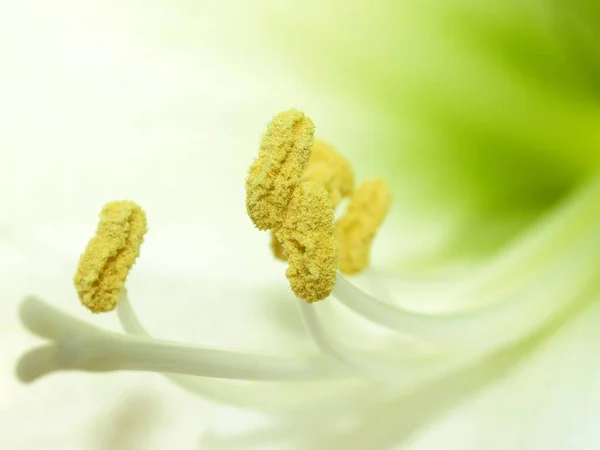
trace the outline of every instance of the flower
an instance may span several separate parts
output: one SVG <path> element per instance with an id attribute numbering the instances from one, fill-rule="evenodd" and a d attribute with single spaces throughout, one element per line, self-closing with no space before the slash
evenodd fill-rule
<path id="1" fill-rule="evenodd" d="M 597 55 L 593 37 L 598 16 L 595 4 L 581 0 L 568 3 L 507 2 L 489 7 L 469 2 L 448 7 L 432 1 L 416 11 L 384 2 L 341 10 L 337 2 L 319 6 L 318 14 L 307 6 L 269 22 L 299 78 L 313 71 L 316 87 L 334 81 L 347 103 L 361 106 L 372 121 L 353 134 L 349 113 L 339 115 L 339 134 L 333 119 L 316 120 L 362 173 L 380 173 L 393 182 L 394 214 L 379 237 L 373 265 L 361 280 L 338 279 L 333 292 L 338 300 L 298 306 L 314 345 L 292 344 L 293 314 L 286 309 L 274 326 L 282 333 L 255 340 L 274 350 L 277 335 L 291 347 L 271 359 L 248 352 L 207 350 L 204 360 L 194 360 L 198 349 L 159 341 L 160 358 L 151 358 L 146 332 L 127 297 L 118 308 L 122 325 L 135 336 L 122 336 L 73 320 L 35 300 L 24 302 L 21 313 L 27 326 L 42 336 L 63 342 L 41 348 L 29 369 L 48 370 L 38 362 L 90 369 L 103 367 L 92 357 L 115 357 L 115 369 L 144 363 L 147 369 L 173 370 L 174 361 L 188 363 L 187 374 L 240 374 L 241 378 L 286 377 L 296 381 L 249 383 L 174 375 L 176 383 L 207 397 L 265 411 L 277 411 L 275 425 L 239 437 L 207 435 L 206 445 L 240 448 L 292 445 L 296 448 L 386 448 L 408 444 L 414 448 L 439 448 L 451 442 L 455 448 L 595 448 L 596 368 L 591 346 L 596 336 L 598 256 L 598 160 Z M 216 333 L 249 321 L 247 303 L 260 310 L 260 296 L 277 305 L 292 301 L 288 292 L 259 296 L 263 281 L 273 293 L 280 280 L 264 279 L 278 268 L 261 255 L 261 247 L 235 208 L 241 191 L 224 187 L 236 185 L 246 165 L 204 149 L 247 147 L 260 122 L 247 117 L 261 115 L 238 98 L 241 131 L 228 142 L 207 142 L 192 132 L 179 136 L 186 97 L 152 71 L 141 71 L 155 83 L 174 90 L 150 95 L 157 111 L 166 107 L 177 121 L 124 111 L 112 116 L 123 98 L 94 91 L 96 111 L 86 119 L 72 113 L 91 132 L 99 121 L 114 131 L 93 141 L 77 134 L 68 141 L 72 149 L 81 139 L 98 151 L 64 153 L 67 167 L 80 169 L 63 185 L 49 183 L 48 206 L 38 199 L 34 217 L 24 212 L 24 230 L 36 230 L 33 247 L 57 255 L 76 254 L 93 204 L 112 196 L 138 198 L 157 220 L 154 248 L 148 245 L 146 266 L 140 259 L 139 278 L 130 280 L 131 291 L 138 291 L 149 314 L 155 300 L 154 328 L 169 333 L 168 316 L 178 310 L 213 343 Z M 207 300 L 211 276 L 222 294 L 236 281 L 244 294 L 217 323 L 202 320 L 215 303 Z M 29 167 L 38 186 L 61 177 L 41 160 Z M 203 117 L 204 130 L 232 121 L 221 104 Z M 197 23 L 168 32 L 167 45 L 192 41 Z M 142 87 L 123 82 L 117 89 L 130 101 L 146 99 Z M 180 75 L 201 62 L 174 56 L 173 71 Z M 185 306 L 177 303 L 190 294 L 189 280 L 206 277 L 193 291 L 201 298 Z M 78 192 L 82 211 L 65 206 L 75 186 L 94 186 Z M 44 137 L 66 128 L 70 120 L 47 116 L 53 125 Z M 79 113 L 83 102 L 75 95 L 66 102 Z M 32 225 L 31 217 L 44 218 L 47 229 Z M 193 89 L 184 79 L 181 83 L 204 100 L 211 96 Z M 255 327 L 264 326 L 264 316 L 254 313 Z M 68 87 L 86 93 L 87 81 Z M 334 107 L 314 108 L 328 118 Z M 191 159 L 212 167 L 189 168 Z M 69 296 L 60 287 L 49 296 Z M 149 136 L 132 135 L 131 129 L 142 130 Z M 23 201 L 35 197 L 30 193 L 15 197 Z M 265 82 L 254 91 L 274 89 Z M 190 6 L 189 17 L 202 17 Z M 131 125 L 132 118 L 142 122 L 139 129 Z M 151 68 L 158 66 L 134 53 Z M 159 288 L 169 277 L 178 281 Z M 298 47 L 307 53 L 295 58 Z M 27 135 L 30 144 L 40 137 Z"/>

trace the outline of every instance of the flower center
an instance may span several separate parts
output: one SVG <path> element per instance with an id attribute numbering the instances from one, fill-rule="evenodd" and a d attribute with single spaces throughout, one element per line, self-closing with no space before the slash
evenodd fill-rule
<path id="1" fill-rule="evenodd" d="M 189 391 L 234 402 L 263 404 L 262 390 L 252 394 L 245 385 L 229 385 L 226 380 L 269 380 L 272 391 L 290 391 L 276 383 L 302 383 L 303 400 L 323 396 L 323 386 L 347 400 L 365 380 L 385 380 L 383 385 L 400 390 L 449 374 L 530 337 L 569 312 L 596 285 L 600 260 L 600 238 L 595 224 L 600 222 L 600 178 L 594 179 L 526 235 L 473 274 L 461 295 L 490 297 L 480 308 L 443 314 L 419 314 L 395 304 L 392 299 L 381 299 L 365 293 L 336 270 L 339 264 L 343 273 L 355 273 L 367 267 L 369 246 L 389 207 L 390 197 L 386 184 L 379 180 L 367 181 L 354 190 L 351 169 L 330 147 L 328 157 L 314 158 L 304 155 L 300 164 L 298 153 L 304 153 L 314 131 L 309 118 L 296 111 L 277 116 L 270 125 L 259 156 L 261 170 L 252 168 L 246 182 L 248 214 L 273 234 L 289 266 L 286 273 L 299 304 L 301 316 L 319 351 L 303 356 L 266 355 L 181 344 L 153 338 L 138 320 L 124 286 L 126 277 L 137 256 L 146 227 L 145 213 L 132 202 L 112 202 L 103 209 L 97 232 L 82 256 L 74 281 L 82 302 L 95 313 L 115 309 L 126 335 L 102 330 L 62 313 L 34 297 L 23 301 L 19 315 L 26 328 L 49 342 L 23 355 L 16 370 L 21 380 L 28 381 L 58 370 L 110 371 L 114 370 L 157 371 Z M 410 336 L 412 340 L 371 349 L 361 347 L 356 338 L 324 321 L 322 314 L 330 302 L 308 305 L 331 294 L 343 305 L 370 322 L 397 335 Z M 333 211 L 343 197 L 350 197 L 345 214 L 335 224 Z"/>

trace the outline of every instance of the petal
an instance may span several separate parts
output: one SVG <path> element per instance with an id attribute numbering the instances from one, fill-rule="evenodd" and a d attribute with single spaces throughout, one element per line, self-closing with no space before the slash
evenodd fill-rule
<path id="1" fill-rule="evenodd" d="M 533 354 L 524 359 L 512 370 L 488 386 L 476 397 L 465 402 L 461 407 L 434 421 L 427 430 L 412 444 L 405 447 L 416 450 L 436 448 L 444 442 L 451 442 L 458 448 L 467 450 L 485 447 L 493 449 L 532 449 L 568 450 L 575 448 L 584 450 L 597 448 L 600 438 L 595 424 L 600 413 L 600 366 L 593 354 L 599 331 L 597 325 L 600 315 L 600 305 L 597 295 L 573 320 L 567 323 L 551 337 Z"/>

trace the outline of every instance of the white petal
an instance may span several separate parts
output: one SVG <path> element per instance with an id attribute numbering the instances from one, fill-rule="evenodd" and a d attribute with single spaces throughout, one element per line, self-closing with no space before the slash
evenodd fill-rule
<path id="1" fill-rule="evenodd" d="M 567 323 L 536 350 L 499 378 L 479 391 L 477 397 L 464 403 L 461 407 L 450 412 L 438 411 L 433 421 L 414 443 L 408 446 L 412 450 L 421 450 L 439 447 L 444 442 L 465 450 L 485 448 L 493 449 L 538 450 L 590 450 L 598 448 L 600 441 L 597 424 L 600 413 L 600 361 L 595 356 L 595 347 L 600 337 L 600 330 L 597 325 L 600 318 L 600 297 L 596 298 L 571 321 Z"/>

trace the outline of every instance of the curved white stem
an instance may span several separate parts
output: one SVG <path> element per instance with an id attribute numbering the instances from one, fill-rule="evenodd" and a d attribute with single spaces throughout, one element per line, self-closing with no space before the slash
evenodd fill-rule
<path id="1" fill-rule="evenodd" d="M 391 380 L 400 384 L 411 383 L 421 379 L 440 376 L 471 364 L 484 356 L 480 353 L 469 352 L 458 355 L 452 354 L 446 354 L 408 358 L 400 360 L 384 360 L 381 354 L 377 355 L 348 347 L 337 340 L 326 330 L 322 324 L 315 306 L 299 300 L 299 308 L 305 325 L 311 337 L 323 352 L 344 364 L 352 370 L 372 379 L 379 380 Z"/>
<path id="2" fill-rule="evenodd" d="M 56 341 L 49 345 L 30 351 L 20 359 L 16 372 L 23 381 L 30 381 L 42 375 L 57 370 L 113 371 L 118 370 L 163 372 L 233 379 L 256 380 L 318 380 L 345 377 L 347 373 L 334 360 L 318 355 L 303 358 L 282 357 L 213 349 L 198 346 L 186 345 L 140 336 L 125 335 L 101 330 L 69 316 L 34 298 L 27 298 L 21 306 L 21 321 L 33 332 Z"/>
<path id="3" fill-rule="evenodd" d="M 264 410 L 287 411 L 298 411 L 304 407 L 313 408 L 318 404 L 320 409 L 339 410 L 363 402 L 374 401 L 372 389 L 367 389 L 361 380 L 354 378 L 350 379 L 292 382 L 245 383 L 232 380 L 223 380 L 201 377 L 164 373 L 167 379 L 186 390 L 202 397 L 241 406 L 257 408 Z M 127 295 L 124 292 L 117 307 L 118 318 L 124 330 L 128 333 L 151 337 L 137 316 Z"/>
<path id="4" fill-rule="evenodd" d="M 596 179 L 564 211 L 565 218 L 562 222 L 560 245 L 556 254 L 542 258 L 535 252 L 514 261 L 515 277 L 522 282 L 509 292 L 504 289 L 504 299 L 474 311 L 437 315 L 419 314 L 389 305 L 361 291 L 339 274 L 332 294 L 342 303 L 379 325 L 429 341 L 445 348 L 483 350 L 488 350 L 506 345 L 532 333 L 549 320 L 563 312 L 576 297 L 583 294 L 598 275 L 600 270 L 600 235 L 596 226 L 600 221 L 600 180 Z M 523 280 L 519 271 L 524 261 L 537 266 L 537 274 Z M 529 245 L 530 250 L 540 250 L 534 245 Z"/>

